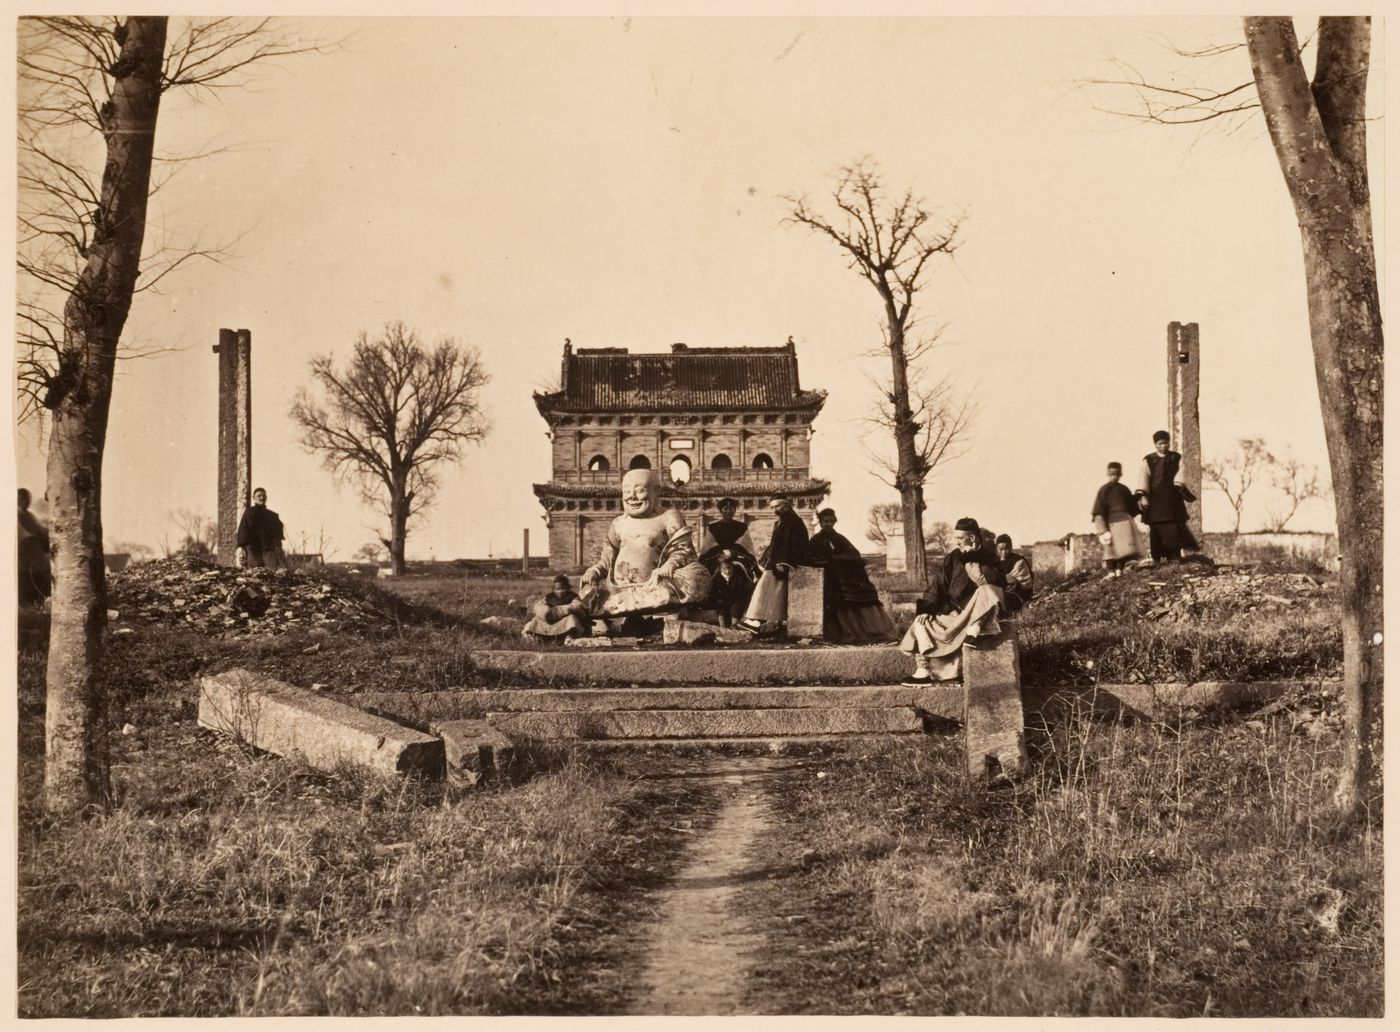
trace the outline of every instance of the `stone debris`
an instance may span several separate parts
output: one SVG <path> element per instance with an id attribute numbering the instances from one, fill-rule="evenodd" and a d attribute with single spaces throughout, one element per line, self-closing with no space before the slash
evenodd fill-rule
<path id="1" fill-rule="evenodd" d="M 1121 578 L 1104 582 L 1094 575 L 1077 574 L 1038 596 L 1032 603 L 1031 613 L 1048 612 L 1061 605 L 1079 609 L 1088 604 L 1101 611 L 1110 607 L 1148 621 L 1170 623 L 1195 622 L 1244 613 L 1292 613 L 1335 604 L 1335 587 L 1306 573 L 1276 573 L 1185 563 L 1175 566 L 1155 567 L 1148 578 L 1131 571 Z"/>
<path id="2" fill-rule="evenodd" d="M 394 618 L 372 602 L 361 599 L 317 575 L 290 571 L 274 573 L 261 569 L 241 569 L 219 566 L 192 557 L 174 557 L 130 566 L 109 578 L 109 595 L 123 624 L 185 626 L 219 637 L 239 637 L 321 629 L 326 631 L 357 632 L 386 629 L 394 626 Z M 131 626 L 124 626 L 115 633 L 132 633 Z"/>

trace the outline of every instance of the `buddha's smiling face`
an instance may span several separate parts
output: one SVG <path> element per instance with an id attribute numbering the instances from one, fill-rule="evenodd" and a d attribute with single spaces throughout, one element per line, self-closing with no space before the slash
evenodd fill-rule
<path id="1" fill-rule="evenodd" d="M 659 487 L 654 471 L 638 469 L 625 474 L 622 483 L 622 502 L 624 514 L 634 517 L 646 517 L 654 514 L 659 496 Z"/>

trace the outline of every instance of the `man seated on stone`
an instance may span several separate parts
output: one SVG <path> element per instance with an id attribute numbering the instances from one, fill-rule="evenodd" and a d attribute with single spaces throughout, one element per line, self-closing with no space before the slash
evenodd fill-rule
<path id="1" fill-rule="evenodd" d="M 717 569 L 711 580 L 710 592 L 706 605 L 717 612 L 722 626 L 730 627 L 735 620 L 742 618 L 753 592 L 754 582 L 745 569 L 731 555 L 728 550 L 722 550 L 718 557 Z"/>
<path id="2" fill-rule="evenodd" d="M 807 564 L 809 539 L 807 527 L 794 511 L 788 498 L 779 493 L 770 498 L 769 507 L 776 517 L 770 542 L 759 558 L 761 574 L 748 607 L 738 626 L 753 633 L 776 633 L 787 619 L 788 576 L 795 567 Z"/>
<path id="3" fill-rule="evenodd" d="M 961 648 L 964 643 L 976 646 L 981 638 L 999 635 L 998 611 L 1004 609 L 1005 579 L 995 557 L 981 543 L 980 528 L 974 519 L 965 516 L 955 524 L 954 548 L 933 572 L 927 590 L 916 603 L 916 617 L 898 648 L 916 659 L 915 672 L 903 684 L 914 687 L 957 678 L 961 671 Z"/>
<path id="4" fill-rule="evenodd" d="M 1033 592 L 1033 574 L 1029 562 L 1021 555 L 1013 551 L 1013 542 L 1010 536 L 1004 533 L 996 536 L 995 543 L 998 565 L 1006 580 L 1005 599 L 1008 614 L 1017 612 L 1030 602 Z"/>
<path id="5" fill-rule="evenodd" d="M 826 640 L 851 643 L 890 641 L 894 636 L 893 626 L 866 571 L 864 559 L 854 545 L 834 528 L 838 518 L 832 508 L 824 508 L 817 513 L 820 529 L 809 541 L 809 563 L 823 569 L 823 636 Z"/>
<path id="6" fill-rule="evenodd" d="M 699 559 L 713 574 L 718 570 L 721 554 L 727 553 L 730 559 L 746 573 L 750 581 L 756 580 L 759 574 L 753 543 L 749 534 L 747 522 L 734 518 L 739 506 L 734 498 L 725 497 L 718 502 L 721 519 L 706 524 L 699 550 Z"/>
<path id="7" fill-rule="evenodd" d="M 685 604 L 701 604 L 707 596 L 711 576 L 697 560 L 691 529 L 677 510 L 661 506 L 659 482 L 654 470 L 633 468 L 624 475 L 622 483 L 622 514 L 613 520 L 597 561 L 584 572 L 581 581 L 581 599 L 592 616 L 619 617 L 657 612 Z"/>
<path id="8" fill-rule="evenodd" d="M 243 513 L 237 531 L 236 545 L 242 556 L 241 566 L 266 568 L 274 572 L 286 564 L 282 546 L 284 535 L 283 525 L 277 513 L 266 507 L 267 491 L 260 487 L 253 491 L 253 503 Z"/>
<path id="9" fill-rule="evenodd" d="M 524 626 L 523 633 L 527 638 L 544 639 L 587 636 L 590 632 L 591 624 L 587 611 L 578 595 L 574 592 L 567 576 L 559 575 L 553 579 L 552 590 L 533 606 L 533 618 Z"/>

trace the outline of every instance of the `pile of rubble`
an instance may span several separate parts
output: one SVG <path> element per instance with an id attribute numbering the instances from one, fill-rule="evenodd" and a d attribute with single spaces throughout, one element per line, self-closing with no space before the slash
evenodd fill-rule
<path id="1" fill-rule="evenodd" d="M 1156 593 L 1140 603 L 1139 611 L 1147 620 L 1192 621 L 1237 615 L 1244 613 L 1311 609 L 1334 602 L 1334 597 L 1319 579 L 1304 573 L 1258 573 L 1224 571 L 1183 576 L 1171 592 L 1165 590 L 1169 585 L 1149 577 L 1147 583 Z"/>
<path id="2" fill-rule="evenodd" d="M 216 637 L 236 637 L 322 629 L 328 632 L 361 632 L 381 630 L 394 626 L 394 616 L 371 602 L 350 593 L 313 571 L 282 571 L 274 574 L 264 569 L 238 569 L 213 565 L 192 557 L 175 557 L 130 566 L 109 578 L 109 621 L 119 633 L 134 624 L 187 626 Z"/>
<path id="3" fill-rule="evenodd" d="M 1294 612 L 1336 605 L 1335 579 L 1296 572 L 1261 572 L 1248 567 L 1217 567 L 1201 563 L 1183 563 L 1154 568 L 1130 569 L 1119 579 L 1104 579 L 1103 574 L 1081 574 L 1056 586 L 1034 602 L 1028 615 L 1031 619 L 1053 617 L 1058 610 L 1112 612 L 1131 619 L 1159 622 L 1199 622 L 1251 613 Z"/>

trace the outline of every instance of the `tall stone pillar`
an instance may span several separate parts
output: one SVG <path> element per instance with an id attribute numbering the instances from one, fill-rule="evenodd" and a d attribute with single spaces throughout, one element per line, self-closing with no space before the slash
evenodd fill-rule
<path id="1" fill-rule="evenodd" d="M 217 535 L 217 557 L 220 565 L 235 565 L 237 527 L 242 514 L 251 499 L 251 380 L 250 367 L 251 333 L 246 329 L 220 329 L 219 343 L 211 348 L 219 357 Z"/>
<path id="2" fill-rule="evenodd" d="M 1202 511 L 1202 457 L 1199 412 L 1200 370 L 1200 352 L 1198 324 L 1173 322 L 1168 327 L 1167 355 L 1168 373 L 1168 430 L 1172 437 L 1172 448 L 1182 454 L 1182 478 L 1196 500 L 1188 506 L 1188 525 L 1197 542 L 1203 542 Z"/>

